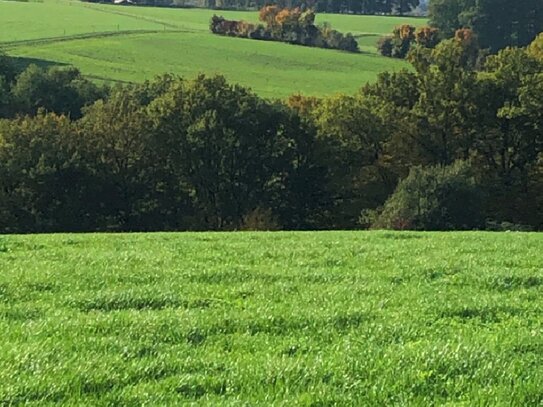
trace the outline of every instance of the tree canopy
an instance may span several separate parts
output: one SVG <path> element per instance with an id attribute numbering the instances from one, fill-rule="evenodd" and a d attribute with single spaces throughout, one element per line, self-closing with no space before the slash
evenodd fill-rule
<path id="1" fill-rule="evenodd" d="M 408 57 L 412 69 L 382 73 L 375 83 L 367 84 L 356 94 L 319 98 L 294 95 L 286 101 L 266 101 L 244 87 L 228 83 L 223 76 L 202 76 L 189 80 L 167 74 L 150 82 L 101 88 L 83 79 L 77 71 L 29 67 L 20 73 L 6 57 L 2 59 L 0 95 L 0 232 L 107 231 L 275 229 L 346 229 L 374 227 L 433 229 L 497 228 L 515 223 L 519 228 L 543 230 L 543 62 L 539 38 L 527 48 L 510 47 L 479 61 L 471 30 L 464 30 L 432 49 L 416 43 Z"/>

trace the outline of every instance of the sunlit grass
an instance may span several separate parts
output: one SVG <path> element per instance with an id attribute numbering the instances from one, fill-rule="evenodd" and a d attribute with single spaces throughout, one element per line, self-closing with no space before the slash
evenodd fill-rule
<path id="1" fill-rule="evenodd" d="M 543 400 L 543 321 L 541 317 L 543 277 L 543 238 L 539 234 L 340 232 L 317 233 L 171 234 L 0 236 L 0 404 L 56 402 L 73 405 L 182 404 L 215 405 L 390 405 L 394 404 L 539 405 Z"/>

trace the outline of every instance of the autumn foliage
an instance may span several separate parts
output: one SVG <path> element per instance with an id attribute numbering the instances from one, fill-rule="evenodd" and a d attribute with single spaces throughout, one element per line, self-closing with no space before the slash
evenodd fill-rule
<path id="1" fill-rule="evenodd" d="M 460 29 L 455 32 L 455 40 L 465 45 L 471 45 L 476 39 L 473 30 L 466 28 L 462 28 L 464 29 Z"/>
<path id="2" fill-rule="evenodd" d="M 381 55 L 389 57 L 400 58 L 402 59 L 406 57 L 413 44 L 419 45 L 425 48 L 434 48 L 440 41 L 438 30 L 432 27 L 421 27 L 417 29 L 413 26 L 409 25 L 401 25 L 394 29 L 392 36 L 386 36 L 381 38 L 378 44 L 378 48 Z"/>
<path id="3" fill-rule="evenodd" d="M 315 12 L 311 9 L 304 11 L 299 8 L 281 8 L 274 5 L 263 7 L 259 12 L 259 19 L 262 24 L 254 24 L 244 21 L 227 20 L 223 17 L 214 15 L 211 20 L 210 29 L 214 34 L 261 40 L 269 40 L 320 48 L 337 49 L 352 52 L 358 52 L 358 44 L 351 34 L 343 34 L 333 29 L 328 25 L 321 27 L 315 26 Z"/>
<path id="4" fill-rule="evenodd" d="M 427 48 L 434 48 L 439 42 L 439 32 L 436 28 L 425 26 L 427 27 L 422 27 L 415 31 L 415 39 L 416 43 L 421 45 Z"/>

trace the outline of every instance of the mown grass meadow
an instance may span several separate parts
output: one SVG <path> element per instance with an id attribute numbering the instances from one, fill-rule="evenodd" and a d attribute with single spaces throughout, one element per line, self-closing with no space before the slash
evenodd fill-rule
<path id="1" fill-rule="evenodd" d="M 0 236 L 0 404 L 139 405 L 197 404 L 202 405 L 493 405 L 533 406 L 543 403 L 543 327 L 541 290 L 543 286 L 543 239 L 540 234 L 347 232 L 283 233 L 220 233 Z"/>

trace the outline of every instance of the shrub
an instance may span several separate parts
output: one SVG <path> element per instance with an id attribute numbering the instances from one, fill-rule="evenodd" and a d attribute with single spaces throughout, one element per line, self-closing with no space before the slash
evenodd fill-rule
<path id="1" fill-rule="evenodd" d="M 468 230 L 482 227 L 481 197 L 478 186 L 471 174 L 469 165 L 464 162 L 458 162 L 450 166 L 420 167 L 413 167 L 408 176 L 400 182 L 396 190 L 386 202 L 382 211 L 373 226 L 378 228 L 424 230 Z"/>
<path id="2" fill-rule="evenodd" d="M 530 232 L 534 230 L 533 226 L 513 223 L 511 222 L 502 222 L 491 220 L 487 220 L 486 223 L 485 229 L 489 231 L 504 232 Z"/>
<path id="3" fill-rule="evenodd" d="M 393 46 L 393 37 L 389 36 L 383 36 L 385 37 L 381 37 L 379 41 L 377 46 L 380 54 L 387 57 L 391 57 L 392 56 Z"/>
<path id="4" fill-rule="evenodd" d="M 414 41 L 415 37 L 415 27 L 410 25 L 405 24 L 395 28 L 393 32 L 395 37 L 399 38 L 403 41 L 407 41 L 409 42 Z"/>
<path id="5" fill-rule="evenodd" d="M 401 59 L 405 59 L 413 44 L 419 45 L 425 48 L 435 48 L 439 42 L 439 32 L 437 29 L 430 27 L 422 27 L 418 29 L 410 25 L 401 25 L 394 29 L 392 36 L 386 36 L 381 38 L 377 45 L 378 50 L 381 55 Z"/>
<path id="6" fill-rule="evenodd" d="M 415 39 L 416 43 L 426 48 L 435 48 L 439 42 L 439 32 L 436 28 L 430 27 L 421 27 L 415 31 Z"/>
<path id="7" fill-rule="evenodd" d="M 243 221 L 240 229 L 244 231 L 276 231 L 281 229 L 278 222 L 277 218 L 270 209 L 265 209 L 258 207 L 247 214 L 243 217 Z"/>
<path id="8" fill-rule="evenodd" d="M 411 48 L 411 41 L 409 40 L 403 40 L 398 37 L 394 38 L 393 37 L 393 41 L 392 56 L 394 58 L 401 59 L 405 59 Z"/>
<path id="9" fill-rule="evenodd" d="M 358 44 L 356 40 L 352 34 L 348 33 L 343 38 L 340 43 L 340 49 L 345 51 L 354 52 L 358 52 L 359 48 L 358 49 Z"/>

